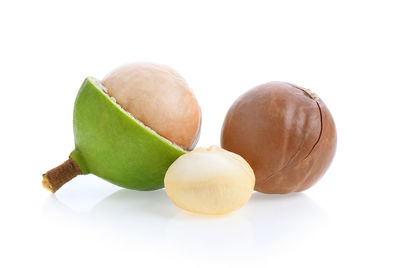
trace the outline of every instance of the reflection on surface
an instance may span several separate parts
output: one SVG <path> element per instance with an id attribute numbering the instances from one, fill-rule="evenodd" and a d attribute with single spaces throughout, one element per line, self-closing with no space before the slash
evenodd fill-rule
<path id="1" fill-rule="evenodd" d="M 260 193 L 254 193 L 248 204 L 247 208 L 243 210 L 243 213 L 248 220 L 252 222 L 254 230 L 256 234 L 255 239 L 257 246 L 264 245 L 270 247 L 278 246 L 278 243 L 286 244 L 302 235 L 306 239 L 307 234 L 317 229 L 326 222 L 326 216 L 320 207 L 304 193 L 294 193 L 282 195 L 268 195 Z"/>
<path id="2" fill-rule="evenodd" d="M 91 174 L 83 176 L 79 176 L 65 184 L 61 189 L 57 191 L 55 195 L 58 201 L 59 201 L 67 207 L 74 211 L 79 212 L 86 212 L 91 210 L 95 205 L 108 196 L 114 192 L 118 191 L 121 188 L 105 181 Z"/>
<path id="3" fill-rule="evenodd" d="M 290 246 L 291 242 L 301 239 L 307 239 L 307 235 L 318 229 L 323 223 L 326 218 L 322 210 L 306 195 L 302 193 L 296 193 L 284 195 L 267 195 L 255 192 L 249 202 L 240 210 L 222 217 L 202 219 L 200 221 L 198 216 L 181 211 L 169 221 L 166 233 L 166 238 L 169 244 L 194 257 L 199 255 L 214 256 L 218 258 L 243 255 L 243 251 L 250 251 L 261 256 L 265 256 L 273 251 Z M 249 260 L 243 259 L 243 265 Z"/>
<path id="4" fill-rule="evenodd" d="M 145 192 L 122 189 L 111 194 L 99 202 L 86 212 L 71 209 L 64 199 L 63 204 L 54 196 L 48 199 L 45 210 L 48 217 L 61 217 L 65 221 L 72 221 L 89 226 L 93 232 L 97 232 L 101 235 L 109 235 L 115 238 L 131 243 L 141 243 L 150 247 L 159 247 L 171 252 L 172 255 L 186 254 L 194 257 L 206 254 L 211 257 L 222 258 L 232 254 L 240 254 L 245 250 L 257 251 L 261 254 L 289 244 L 295 239 L 307 239 L 307 235 L 312 232 L 321 225 L 326 217 L 321 209 L 306 194 L 298 193 L 283 195 L 267 195 L 255 192 L 249 202 L 242 208 L 230 214 L 221 216 L 205 216 L 188 213 L 174 206 L 163 189 L 161 190 Z"/>

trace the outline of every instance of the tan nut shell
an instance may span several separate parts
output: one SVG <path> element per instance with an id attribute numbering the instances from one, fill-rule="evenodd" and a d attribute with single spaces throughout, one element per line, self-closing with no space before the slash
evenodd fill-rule
<path id="1" fill-rule="evenodd" d="M 117 103 L 141 122 L 152 129 L 160 135 L 186 150 L 192 150 L 198 141 L 201 124 L 201 113 L 200 108 L 194 95 L 183 78 L 175 71 L 168 66 L 149 63 L 136 63 L 134 64 L 125 65 L 114 70 L 103 79 L 102 83 L 107 90 L 108 94 L 116 99 Z"/>

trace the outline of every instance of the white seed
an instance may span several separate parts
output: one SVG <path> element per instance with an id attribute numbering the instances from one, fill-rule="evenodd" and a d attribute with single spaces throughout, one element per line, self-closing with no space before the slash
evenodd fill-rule
<path id="1" fill-rule="evenodd" d="M 249 165 L 241 156 L 215 146 L 208 148 L 199 148 L 180 157 L 169 167 L 165 177 L 165 186 L 167 194 L 174 204 L 185 210 L 198 213 L 209 214 L 223 214 L 228 213 L 243 206 L 249 199 L 254 189 L 255 181 L 255 176 L 253 171 Z"/>

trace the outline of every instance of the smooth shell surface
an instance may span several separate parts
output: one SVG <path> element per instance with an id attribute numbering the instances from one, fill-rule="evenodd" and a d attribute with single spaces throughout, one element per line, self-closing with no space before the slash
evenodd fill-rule
<path id="1" fill-rule="evenodd" d="M 187 150 L 193 149 L 197 142 L 199 137 L 201 122 L 201 110 L 193 93 L 189 88 L 185 80 L 175 71 L 168 66 L 149 63 L 136 63 L 123 66 L 116 69 L 110 73 L 103 79 L 102 83 L 110 96 L 115 98 L 118 104 L 140 121 L 163 137 Z"/>
<path id="2" fill-rule="evenodd" d="M 253 171 L 246 161 L 241 157 L 218 147 L 214 146 L 207 149 L 199 148 L 180 157 L 169 168 L 165 177 L 165 183 L 166 191 L 171 200 L 178 206 L 188 211 L 205 214 L 225 214 L 241 207 L 249 200 L 254 188 L 255 179 Z"/>
<path id="3" fill-rule="evenodd" d="M 271 82 L 256 87 L 244 94 L 236 100 L 227 113 L 222 129 L 221 138 L 221 146 L 240 155 L 250 163 L 256 175 L 256 190 L 265 193 L 285 193 L 302 191 L 312 186 L 318 181 L 328 168 L 335 154 L 337 139 L 335 125 L 331 114 L 323 101 L 305 89 L 288 83 L 280 82 Z"/>

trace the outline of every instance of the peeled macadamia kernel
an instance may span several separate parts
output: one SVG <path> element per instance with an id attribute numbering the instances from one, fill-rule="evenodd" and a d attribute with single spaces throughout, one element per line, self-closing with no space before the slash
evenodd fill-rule
<path id="1" fill-rule="evenodd" d="M 164 65 L 147 63 L 137 63 L 133 64 L 125 65 L 114 70 L 103 79 L 102 84 L 107 90 L 107 94 L 116 99 L 116 102 L 138 120 L 165 138 L 186 150 L 192 150 L 197 143 L 200 131 L 201 121 L 201 113 L 200 108 L 194 95 L 183 78 L 175 71 L 169 67 Z"/>
<path id="2" fill-rule="evenodd" d="M 309 90 L 295 85 L 283 82 L 270 82 L 253 88 L 238 98 L 231 106 L 226 116 L 221 135 L 221 144 L 223 148 L 238 154 L 248 161 L 255 173 L 256 177 L 255 190 L 265 193 L 285 193 L 302 191 L 309 188 L 319 180 L 328 168 L 334 156 L 336 148 L 336 130 L 333 118 L 324 102 Z"/>
<path id="3" fill-rule="evenodd" d="M 255 177 L 253 171 L 247 162 L 240 156 L 215 146 L 208 148 L 199 148 L 180 157 L 170 166 L 166 174 L 164 182 L 167 194 L 174 204 L 185 210 L 198 213 L 207 214 L 223 214 L 228 213 L 243 206 L 249 199 L 253 191 L 255 183 Z"/>

